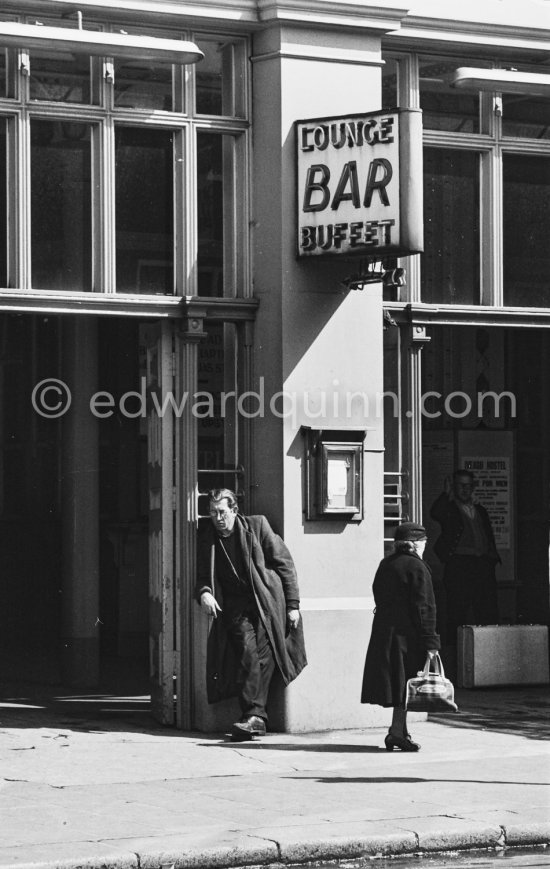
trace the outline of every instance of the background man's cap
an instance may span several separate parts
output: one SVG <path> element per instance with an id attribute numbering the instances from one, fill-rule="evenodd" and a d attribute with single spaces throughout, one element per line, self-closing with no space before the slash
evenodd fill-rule
<path id="1" fill-rule="evenodd" d="M 412 522 L 405 522 L 398 526 L 395 531 L 394 538 L 395 541 L 416 541 L 427 537 L 426 529 L 420 524 Z"/>

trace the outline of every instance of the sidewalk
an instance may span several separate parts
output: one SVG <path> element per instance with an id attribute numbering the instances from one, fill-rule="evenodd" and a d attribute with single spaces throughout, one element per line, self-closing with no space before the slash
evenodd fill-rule
<path id="1" fill-rule="evenodd" d="M 157 726 L 149 716 L 145 698 L 86 697 L 74 698 L 8 692 L 3 685 L 0 703 L 0 867 L 141 867 L 224 867 L 449 850 L 550 843 L 550 689 L 456 692 L 461 713 L 416 724 L 412 734 L 423 746 L 418 755 L 383 750 L 384 729 L 372 729 L 293 735 L 274 733 L 251 743 L 229 743 L 224 735 L 184 734 Z"/>

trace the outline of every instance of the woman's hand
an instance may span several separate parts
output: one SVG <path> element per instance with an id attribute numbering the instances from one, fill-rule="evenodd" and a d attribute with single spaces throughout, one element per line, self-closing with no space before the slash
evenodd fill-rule
<path id="1" fill-rule="evenodd" d="M 201 606 L 203 610 L 205 610 L 208 615 L 214 618 L 218 617 L 217 616 L 217 612 L 221 612 L 221 609 L 216 600 L 214 596 L 209 592 L 206 591 L 201 594 Z"/>
<path id="2" fill-rule="evenodd" d="M 427 650 L 427 655 L 430 659 L 430 660 L 437 656 L 439 652 L 437 651 L 439 650 Z"/>

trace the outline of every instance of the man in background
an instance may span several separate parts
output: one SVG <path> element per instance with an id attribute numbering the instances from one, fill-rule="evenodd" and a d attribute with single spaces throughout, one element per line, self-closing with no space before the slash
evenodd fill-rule
<path id="1" fill-rule="evenodd" d="M 446 629 L 446 645 L 455 647 L 457 642 L 457 627 L 466 624 L 498 624 L 497 590 L 495 568 L 500 561 L 489 516 L 486 510 L 474 500 L 475 480 L 472 471 L 459 469 L 454 472 L 452 480 L 446 479 L 443 492 L 432 505 L 430 516 L 441 525 L 441 533 L 434 546 L 434 552 L 444 565 L 443 581 L 446 593 L 447 624 Z"/>

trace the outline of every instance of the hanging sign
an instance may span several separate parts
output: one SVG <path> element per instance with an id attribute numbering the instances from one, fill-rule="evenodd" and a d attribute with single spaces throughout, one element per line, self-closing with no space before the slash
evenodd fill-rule
<path id="1" fill-rule="evenodd" d="M 422 170 L 422 125 L 420 109 L 395 109 L 340 117 L 295 121 L 297 161 L 298 256 L 340 255 L 379 258 L 383 256 L 417 253 L 423 251 Z"/>

